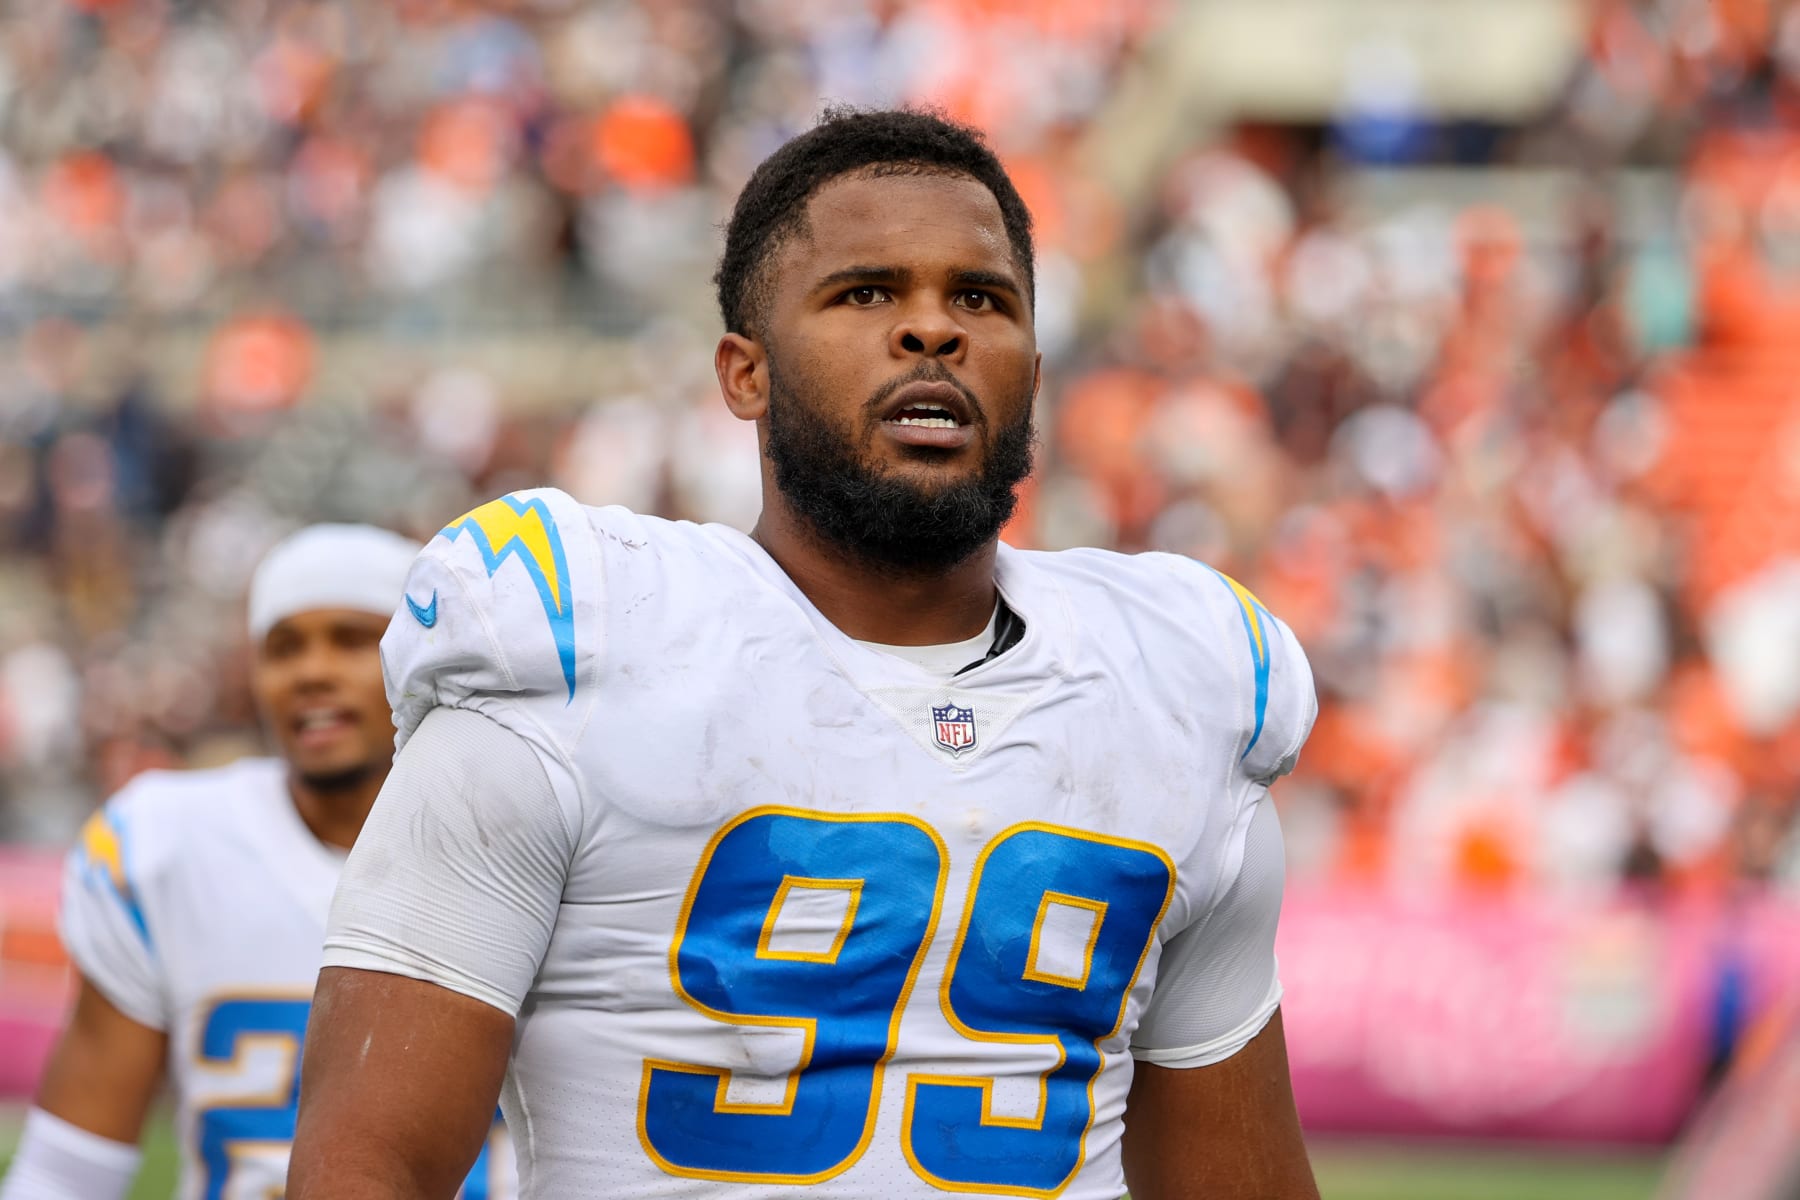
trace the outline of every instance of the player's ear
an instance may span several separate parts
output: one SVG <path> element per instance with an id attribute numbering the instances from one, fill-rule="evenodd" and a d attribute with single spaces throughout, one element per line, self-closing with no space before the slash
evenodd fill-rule
<path id="1" fill-rule="evenodd" d="M 715 351 L 715 368 L 723 396 L 732 414 L 742 420 L 757 421 L 767 412 L 768 390 L 767 353 L 760 342 L 737 333 L 727 333 L 721 339 Z"/>

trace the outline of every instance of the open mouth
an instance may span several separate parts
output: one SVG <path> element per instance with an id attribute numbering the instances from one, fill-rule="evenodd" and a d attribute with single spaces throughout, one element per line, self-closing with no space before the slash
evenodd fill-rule
<path id="1" fill-rule="evenodd" d="M 896 424 L 907 427 L 952 429 L 957 428 L 960 423 L 950 409 L 944 406 L 930 403 L 922 403 L 909 406 L 887 419 Z"/>
<path id="2" fill-rule="evenodd" d="M 913 382 L 897 390 L 889 400 L 882 417 L 882 427 L 889 436 L 901 444 L 938 449 L 957 449 L 967 444 L 973 437 L 975 415 L 972 403 L 958 386 L 946 380 Z"/>
<path id="3" fill-rule="evenodd" d="M 290 726 L 300 744 L 310 746 L 328 742 L 353 729 L 355 725 L 355 715 L 351 710 L 339 707 L 311 707 L 298 711 L 291 721 Z"/>

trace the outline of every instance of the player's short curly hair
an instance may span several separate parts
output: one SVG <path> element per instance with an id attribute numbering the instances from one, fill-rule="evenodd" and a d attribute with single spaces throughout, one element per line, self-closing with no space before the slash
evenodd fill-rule
<path id="1" fill-rule="evenodd" d="M 986 186 L 999 205 L 1006 233 L 1025 279 L 1028 296 L 1035 296 L 1034 251 L 1030 213 L 1003 167 L 978 131 L 929 112 L 905 109 L 872 111 L 832 106 L 814 128 L 786 143 L 759 166 L 739 195 L 727 228 L 724 251 L 714 279 L 721 316 L 729 332 L 754 337 L 768 299 L 767 260 L 791 236 L 806 232 L 806 203 L 826 183 L 851 173 L 885 175 L 961 174 Z"/>

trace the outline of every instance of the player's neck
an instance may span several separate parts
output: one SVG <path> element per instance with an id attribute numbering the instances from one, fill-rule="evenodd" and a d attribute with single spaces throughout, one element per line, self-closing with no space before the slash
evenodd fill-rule
<path id="1" fill-rule="evenodd" d="M 342 786 L 315 787 L 290 772 L 288 779 L 289 793 L 303 822 L 316 838 L 327 845 L 347 850 L 353 845 L 371 809 L 385 777 L 385 772 L 372 772 L 360 779 Z"/>
<path id="2" fill-rule="evenodd" d="M 790 514 L 766 507 L 751 534 L 825 618 L 851 638 L 891 645 L 937 645 L 966 640 L 979 634 L 992 618 L 998 593 L 994 582 L 995 542 L 948 571 L 908 572 L 873 567 L 822 541 Z"/>

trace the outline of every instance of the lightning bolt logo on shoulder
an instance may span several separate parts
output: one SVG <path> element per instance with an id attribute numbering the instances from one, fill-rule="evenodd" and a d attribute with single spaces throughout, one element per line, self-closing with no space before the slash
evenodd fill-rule
<path id="1" fill-rule="evenodd" d="M 125 865 L 123 825 L 111 810 L 103 809 L 94 813 L 82 827 L 78 847 L 81 864 L 90 877 L 109 887 L 116 898 L 122 905 L 136 930 L 147 946 L 151 944 L 147 922 Z"/>
<path id="2" fill-rule="evenodd" d="M 552 513 L 542 499 L 522 499 L 509 495 L 484 504 L 446 526 L 439 535 L 453 541 L 466 533 L 480 552 L 490 579 L 508 558 L 516 558 L 526 571 L 535 586 L 556 647 L 570 702 L 575 692 L 575 641 L 571 582 L 562 540 Z"/>

